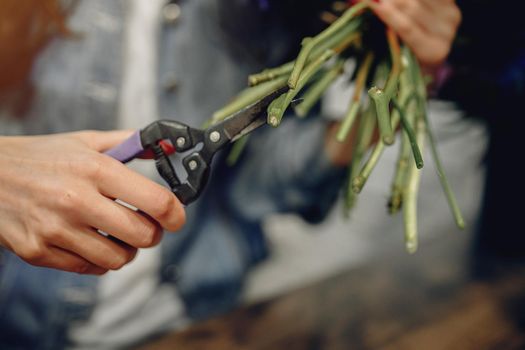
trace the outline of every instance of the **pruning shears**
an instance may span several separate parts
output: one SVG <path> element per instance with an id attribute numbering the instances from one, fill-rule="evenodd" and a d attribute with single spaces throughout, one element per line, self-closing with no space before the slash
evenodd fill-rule
<path id="1" fill-rule="evenodd" d="M 212 161 L 215 154 L 223 148 L 266 123 L 267 117 L 266 109 L 274 99 L 287 91 L 287 86 L 272 92 L 224 120 L 205 129 L 193 128 L 183 123 L 172 120 L 162 120 L 156 121 L 136 132 L 121 144 L 107 151 L 106 154 L 124 163 L 128 162 L 142 155 L 148 151 L 152 151 L 157 170 L 161 176 L 167 183 L 171 190 L 184 205 L 188 205 L 200 196 L 208 180 Z M 182 164 L 187 174 L 187 179 L 182 183 L 169 157 L 169 148 L 179 153 L 188 152 L 190 153 L 182 159 Z"/>

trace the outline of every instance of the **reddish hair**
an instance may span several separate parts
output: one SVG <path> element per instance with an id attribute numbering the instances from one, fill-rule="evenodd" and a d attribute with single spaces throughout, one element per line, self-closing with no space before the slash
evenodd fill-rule
<path id="1" fill-rule="evenodd" d="M 21 115 L 29 103 L 32 90 L 29 78 L 33 63 L 38 54 L 49 42 L 54 36 L 71 36 L 66 24 L 68 10 L 62 7 L 59 0 L 0 0 L 0 6 L 0 106 L 8 109 L 16 115 Z"/>

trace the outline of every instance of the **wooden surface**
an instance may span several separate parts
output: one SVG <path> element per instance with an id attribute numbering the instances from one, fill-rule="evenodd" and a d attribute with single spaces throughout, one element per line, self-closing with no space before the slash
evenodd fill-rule
<path id="1" fill-rule="evenodd" d="M 140 348 L 144 350 L 183 349 L 372 349 L 525 349 L 525 269 L 521 267 L 505 268 L 488 278 L 473 278 L 468 257 L 468 241 L 455 231 L 421 247 L 418 253 L 412 256 L 397 250 L 397 254 L 379 256 L 374 262 L 267 301 L 242 307 L 228 314 L 193 326 L 185 331 L 169 334 Z"/>

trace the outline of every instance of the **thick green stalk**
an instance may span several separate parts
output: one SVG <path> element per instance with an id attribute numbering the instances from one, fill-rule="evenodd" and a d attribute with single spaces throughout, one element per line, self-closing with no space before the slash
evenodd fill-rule
<path id="1" fill-rule="evenodd" d="M 298 105 L 294 108 L 296 114 L 300 117 L 304 117 L 308 114 L 311 109 L 319 100 L 323 94 L 326 90 L 336 78 L 340 76 L 343 71 L 344 64 L 344 60 L 339 59 L 333 67 L 326 71 L 320 79 L 308 89 L 308 90 L 303 96 L 303 101 Z"/>
<path id="2" fill-rule="evenodd" d="M 374 56 L 372 52 L 369 52 L 366 56 L 362 64 L 360 65 L 355 81 L 354 91 L 347 114 L 345 116 L 336 136 L 336 139 L 340 142 L 344 142 L 350 131 L 354 122 L 360 107 L 361 103 L 361 96 L 369 74 L 370 68 L 372 64 Z"/>
<path id="3" fill-rule="evenodd" d="M 452 189 L 450 185 L 437 150 L 436 143 L 426 111 L 425 104 L 425 98 L 420 98 L 418 101 L 419 109 L 422 111 L 423 119 L 425 123 L 425 128 L 428 138 L 432 155 L 436 166 L 437 173 L 448 202 L 450 208 L 454 217 L 456 224 L 460 229 L 464 229 L 465 226 L 465 222 Z M 410 70 L 412 75 L 417 83 L 419 95 L 426 97 L 426 88 L 424 80 L 416 60 L 414 56 L 411 54 L 409 55 L 410 61 Z"/>
<path id="4" fill-rule="evenodd" d="M 400 149 L 396 165 L 396 169 L 391 188 L 391 192 L 388 204 L 388 210 L 390 214 L 395 214 L 402 208 L 402 201 L 408 169 L 408 165 L 410 164 L 410 157 L 411 151 L 410 142 L 406 133 L 401 133 L 401 140 Z M 410 75 L 408 69 L 408 59 L 402 59 L 403 69 L 399 81 L 399 92 L 398 96 L 401 106 L 402 104 L 407 114 L 407 118 L 411 121 L 415 121 L 415 105 L 408 105 L 414 95 L 414 84 L 410 79 Z M 400 118 L 398 109 L 394 109 L 391 114 Z M 406 50 L 403 50 L 403 55 L 406 56 Z"/>
<path id="5" fill-rule="evenodd" d="M 249 86 L 254 86 L 267 81 L 272 80 L 276 78 L 284 75 L 288 75 L 293 69 L 294 61 L 290 61 L 278 67 L 266 69 L 259 73 L 253 74 L 248 77 L 248 82 Z"/>
<path id="6" fill-rule="evenodd" d="M 352 190 L 357 193 L 361 191 L 372 171 L 375 167 L 381 156 L 385 148 L 384 140 L 379 140 L 372 151 L 370 156 L 359 173 L 352 181 Z M 393 113 L 391 120 L 391 126 L 393 130 L 397 129 L 400 119 L 399 113 Z M 382 75 L 384 71 L 383 66 L 381 65 L 377 68 L 375 76 L 375 80 L 378 81 L 382 80 Z M 377 105 L 373 104 L 375 109 Z M 378 120 L 380 118 L 375 118 Z M 377 109 L 376 114 L 377 116 Z"/>
<path id="7" fill-rule="evenodd" d="M 211 124 L 217 123 L 218 122 L 246 107 L 274 91 L 286 85 L 287 77 L 281 77 L 276 79 L 244 90 L 231 102 L 214 113 L 212 117 Z"/>
<path id="8" fill-rule="evenodd" d="M 417 197 L 420 181 L 420 175 L 421 173 L 414 164 L 411 164 L 407 173 L 406 186 L 403 192 L 403 206 L 405 237 L 406 250 L 411 254 L 416 252 L 418 244 L 417 229 Z M 417 141 L 419 144 L 424 145 L 425 139 L 425 124 L 423 118 L 419 118 L 416 122 Z"/>
<path id="9" fill-rule="evenodd" d="M 384 89 L 374 86 L 367 92 L 375 104 L 376 108 L 379 129 L 381 138 L 385 144 L 390 145 L 395 142 L 394 132 L 391 126 L 390 106 L 390 102 L 396 92 L 400 74 L 402 69 L 401 64 L 401 52 L 396 34 L 389 28 L 386 32 L 389 45 L 392 63 L 391 71 L 386 83 Z"/>
<path id="10" fill-rule="evenodd" d="M 336 33 L 324 42 L 317 46 L 312 50 L 311 54 L 306 63 L 306 65 L 317 59 L 325 51 L 329 49 L 334 49 L 342 43 L 348 40 L 354 40 L 360 35 L 356 32 L 362 20 L 358 18 L 349 23 L 340 31 Z M 294 66 L 295 61 L 292 61 L 278 67 L 266 69 L 261 72 L 249 76 L 248 81 L 250 86 L 254 86 L 269 80 L 272 80 L 278 77 L 285 75 L 289 76 Z"/>
<path id="11" fill-rule="evenodd" d="M 398 158 L 396 166 L 396 170 L 392 184 L 391 195 L 388 204 L 388 209 L 390 214 L 395 214 L 401 209 L 403 200 L 403 195 L 405 187 L 405 184 L 410 163 L 410 143 L 407 135 L 403 134 Z"/>
<path id="12" fill-rule="evenodd" d="M 384 150 L 385 145 L 382 141 L 378 141 L 371 154 L 369 158 L 359 173 L 359 175 L 355 177 L 352 181 L 352 190 L 356 193 L 360 193 L 365 184 L 369 177 L 372 171 L 375 167 L 378 161 Z"/>
<path id="13" fill-rule="evenodd" d="M 372 138 L 376 125 L 376 119 L 374 107 L 371 103 L 368 108 L 361 115 L 357 136 L 354 145 L 354 151 L 350 165 L 347 189 L 345 199 L 345 206 L 347 210 L 350 210 L 355 204 L 357 197 L 356 193 L 352 189 L 352 180 L 358 175 L 361 168 L 362 159 L 372 140 Z"/>
<path id="14" fill-rule="evenodd" d="M 363 1 L 353 6 L 348 10 L 330 26 L 313 38 L 303 43 L 303 46 L 297 58 L 289 79 L 288 84 L 291 89 L 296 89 L 304 67 L 307 63 L 308 58 L 316 46 L 329 38 L 344 28 L 346 24 L 350 22 L 354 18 L 362 11 L 368 7 L 369 7 L 369 1 Z"/>
<path id="15" fill-rule="evenodd" d="M 272 102 L 268 108 L 268 124 L 277 127 L 280 123 L 285 112 L 291 102 L 304 86 L 323 65 L 326 61 L 335 55 L 335 51 L 331 50 L 327 50 L 324 54 L 320 56 L 317 60 L 308 65 L 301 76 L 295 89 L 291 89 Z"/>
<path id="16" fill-rule="evenodd" d="M 424 166 L 424 164 L 420 149 L 418 145 L 415 133 L 407 117 L 406 117 L 403 109 L 394 98 L 392 101 L 394 107 L 400 115 L 401 121 L 402 126 L 410 142 L 415 163 L 417 168 L 420 169 Z"/>
<path id="17" fill-rule="evenodd" d="M 353 102 L 350 106 L 340 126 L 336 135 L 336 140 L 339 142 L 344 142 L 348 135 L 353 125 L 359 111 L 361 105 L 360 102 Z"/>
<path id="18" fill-rule="evenodd" d="M 360 192 L 368 179 L 372 171 L 375 167 L 381 156 L 384 151 L 386 145 L 381 139 L 373 149 L 372 153 L 367 161 L 361 170 L 359 174 L 352 182 L 352 188 L 356 193 Z M 399 123 L 399 116 L 392 116 L 392 127 L 395 131 Z"/>

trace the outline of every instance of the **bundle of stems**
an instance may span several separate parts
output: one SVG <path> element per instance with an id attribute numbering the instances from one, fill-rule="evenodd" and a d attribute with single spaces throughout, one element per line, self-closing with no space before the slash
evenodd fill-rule
<path id="1" fill-rule="evenodd" d="M 421 171 L 423 167 L 422 148 L 428 142 L 444 192 L 457 226 L 463 229 L 464 221 L 440 161 L 426 111 L 427 91 L 426 84 L 417 60 L 409 48 L 401 44 L 393 30 L 385 28 L 385 44 L 389 49 L 377 52 L 376 47 L 367 44 L 363 39 L 367 21 L 371 13 L 368 1 L 363 1 L 348 8 L 324 30 L 316 36 L 303 39 L 301 49 L 296 59 L 281 66 L 264 70 L 248 77 L 249 87 L 240 93 L 233 101 L 216 112 L 209 123 L 213 124 L 224 119 L 273 91 L 288 85 L 289 89 L 273 101 L 268 108 L 268 123 L 274 127 L 278 126 L 292 101 L 301 93 L 304 102 L 294 107 L 297 117 L 306 117 L 330 85 L 345 72 L 345 63 L 348 58 L 358 57 L 357 67 L 353 75 L 354 89 L 347 111 L 339 126 L 336 137 L 339 142 L 347 142 L 353 128 L 357 129 L 352 147 L 353 153 L 344 190 L 345 208 L 348 213 L 354 206 L 358 196 L 386 148 L 399 140 L 400 150 L 393 178 L 388 206 L 389 213 L 395 214 L 402 210 L 404 222 L 405 244 L 408 252 L 413 253 L 417 248 L 417 198 Z M 246 136 L 234 145 L 228 161 L 233 164 L 239 156 L 247 140 Z M 372 86 L 364 93 L 368 83 Z"/>

